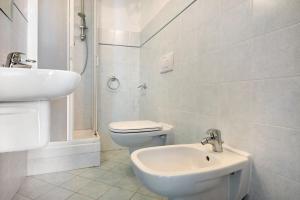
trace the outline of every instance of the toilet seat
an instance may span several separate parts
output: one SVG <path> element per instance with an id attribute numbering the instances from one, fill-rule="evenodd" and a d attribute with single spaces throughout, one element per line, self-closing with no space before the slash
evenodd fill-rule
<path id="1" fill-rule="evenodd" d="M 114 122 L 109 124 L 109 127 L 110 131 L 117 133 L 121 133 L 126 134 L 131 133 L 146 132 L 161 131 L 163 128 L 163 124 L 147 120 L 143 121 L 130 121 Z"/>
<path id="2" fill-rule="evenodd" d="M 174 144 L 174 137 L 173 126 L 161 122 L 145 121 L 124 121 L 122 122 L 114 122 L 109 124 L 110 134 L 113 141 L 120 146 L 127 147 L 130 153 L 138 149 L 143 148 L 155 146 L 168 145 Z"/>

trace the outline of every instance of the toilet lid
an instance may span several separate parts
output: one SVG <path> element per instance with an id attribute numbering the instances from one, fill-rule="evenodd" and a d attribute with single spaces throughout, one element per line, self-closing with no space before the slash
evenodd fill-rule
<path id="1" fill-rule="evenodd" d="M 158 131 L 163 129 L 162 124 L 156 122 L 150 121 L 124 121 L 122 122 L 114 122 L 109 124 L 109 129 L 113 132 L 128 133 L 132 133 L 150 131 Z"/>

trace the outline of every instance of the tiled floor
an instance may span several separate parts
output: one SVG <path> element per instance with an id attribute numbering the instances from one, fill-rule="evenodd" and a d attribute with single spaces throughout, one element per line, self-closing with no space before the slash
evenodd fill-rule
<path id="1" fill-rule="evenodd" d="M 121 150 L 123 151 L 111 151 L 102 153 L 102 160 L 101 167 L 88 168 L 56 173 L 27 177 L 23 185 L 15 196 L 13 200 L 91 200 L 95 199 L 100 200 L 161 200 L 165 199 L 147 190 L 136 178 L 130 166 L 130 159 L 127 151 Z"/>

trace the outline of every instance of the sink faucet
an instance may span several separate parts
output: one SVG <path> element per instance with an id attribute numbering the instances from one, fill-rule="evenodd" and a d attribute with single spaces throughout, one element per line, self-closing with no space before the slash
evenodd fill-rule
<path id="1" fill-rule="evenodd" d="M 202 145 L 211 144 L 213 148 L 213 151 L 218 152 L 223 152 L 222 144 L 223 142 L 221 136 L 221 131 L 217 129 L 209 129 L 206 133 L 210 136 L 205 138 L 201 141 L 201 143 Z"/>
<path id="2" fill-rule="evenodd" d="M 11 68 L 17 67 L 20 68 L 30 68 L 33 66 L 26 64 L 27 62 L 31 63 L 35 63 L 36 62 L 35 60 L 31 60 L 27 59 L 26 60 L 22 60 L 22 55 L 26 55 L 24 53 L 18 52 L 12 52 L 8 54 L 6 64 L 4 67 Z M 22 62 L 26 61 L 25 62 L 25 63 Z"/>

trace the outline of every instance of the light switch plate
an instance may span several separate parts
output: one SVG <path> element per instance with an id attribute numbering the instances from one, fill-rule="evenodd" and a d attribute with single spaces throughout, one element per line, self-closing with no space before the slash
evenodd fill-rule
<path id="1" fill-rule="evenodd" d="M 168 53 L 161 57 L 160 62 L 160 73 L 162 74 L 170 72 L 174 70 L 174 54 L 175 53 L 172 52 Z"/>

